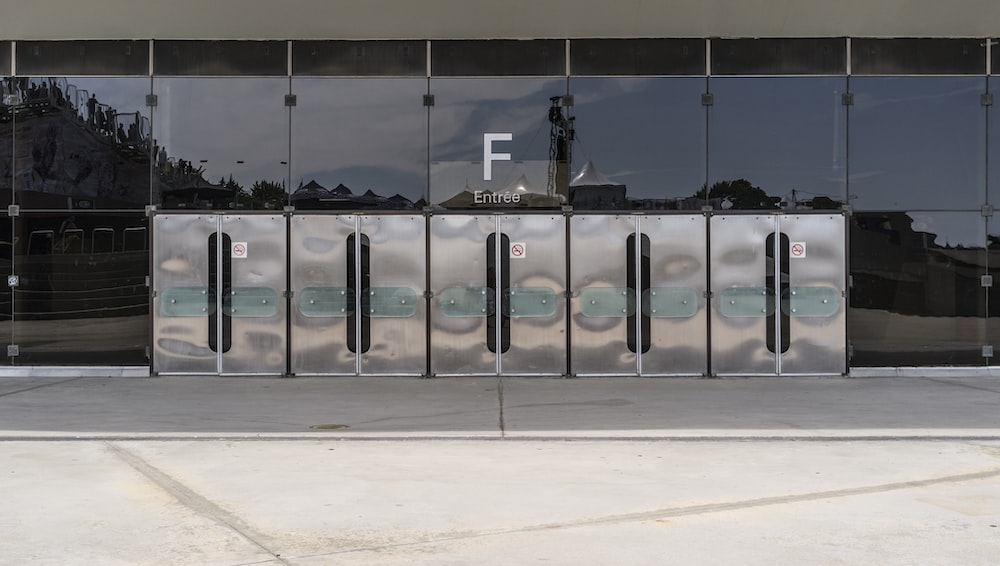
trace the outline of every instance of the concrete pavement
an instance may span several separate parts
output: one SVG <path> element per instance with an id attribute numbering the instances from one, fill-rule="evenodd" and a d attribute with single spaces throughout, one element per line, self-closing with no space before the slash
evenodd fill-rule
<path id="1" fill-rule="evenodd" d="M 1000 552 L 1000 380 L 992 377 L 748 379 L 329 378 L 81 377 L 62 375 L 0 378 L 0 533 L 0 564 L 723 564 L 995 564 Z"/>

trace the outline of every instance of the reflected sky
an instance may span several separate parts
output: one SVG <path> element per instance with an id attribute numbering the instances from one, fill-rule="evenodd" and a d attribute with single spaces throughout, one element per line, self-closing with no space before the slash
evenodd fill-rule
<path id="1" fill-rule="evenodd" d="M 530 184 L 545 191 L 550 143 L 549 98 L 571 93 L 575 104 L 566 112 L 576 119 L 571 175 L 592 159 L 598 170 L 613 181 L 627 185 L 630 199 L 693 196 L 707 182 L 744 178 L 774 196 L 789 198 L 793 189 L 801 200 L 820 194 L 842 201 L 849 157 L 849 202 L 858 210 L 978 209 L 985 199 L 987 112 L 979 100 L 987 85 L 984 77 L 919 77 L 850 77 L 853 106 L 840 104 L 848 82 L 844 77 L 720 77 L 556 78 L 311 79 L 194 77 L 150 79 L 145 77 L 66 77 L 64 82 L 121 112 L 151 115 L 144 98 L 151 88 L 160 100 L 152 111 L 154 140 L 175 160 L 183 159 L 205 170 L 205 180 L 214 183 L 231 175 L 246 188 L 261 180 L 288 182 L 291 190 L 314 179 L 330 189 L 342 182 L 358 194 L 370 189 L 387 197 L 398 193 L 412 200 L 423 197 L 429 173 L 433 200 L 447 199 L 468 184 L 501 189 L 526 174 Z M 496 144 L 495 151 L 512 153 L 511 162 L 495 162 L 495 184 L 482 186 L 483 134 L 487 132 L 510 132 L 514 140 Z M 299 99 L 291 112 L 283 102 L 290 89 Z M 707 90 L 715 96 L 711 107 L 701 106 L 701 96 Z M 429 113 L 422 100 L 428 91 L 436 97 Z M 991 140 L 1000 139 L 1000 128 L 993 119 Z M 993 158 L 991 184 L 1000 183 Z"/>
<path id="2" fill-rule="evenodd" d="M 846 79 L 833 77 L 807 78 L 712 78 L 709 85 L 714 98 L 709 121 L 709 183 L 744 178 L 771 196 L 800 201 L 822 195 L 841 202 L 845 201 L 846 158 L 846 113 L 841 98 L 846 89 Z"/>
<path id="3" fill-rule="evenodd" d="M 704 183 L 705 111 L 700 99 L 705 87 L 705 78 L 572 78 L 570 84 L 574 100 L 573 114 L 576 118 L 573 171 L 578 171 L 588 161 L 593 161 L 595 167 L 612 181 L 626 185 L 629 198 L 644 198 L 688 197 L 694 195 Z"/>
<path id="4" fill-rule="evenodd" d="M 185 159 L 196 168 L 204 167 L 204 180 L 215 183 L 230 176 L 248 190 L 257 180 L 286 183 L 289 157 L 288 138 L 288 109 L 283 101 L 288 89 L 288 78 L 198 78 L 158 78 L 154 80 L 154 91 L 158 96 L 158 104 L 154 112 L 154 137 L 173 159 Z"/>
<path id="5" fill-rule="evenodd" d="M 851 79 L 851 90 L 854 94 L 854 105 L 850 110 L 850 184 L 851 202 L 857 209 L 977 209 L 985 200 L 985 111 L 980 98 L 986 87 L 983 77 L 861 77 Z"/>

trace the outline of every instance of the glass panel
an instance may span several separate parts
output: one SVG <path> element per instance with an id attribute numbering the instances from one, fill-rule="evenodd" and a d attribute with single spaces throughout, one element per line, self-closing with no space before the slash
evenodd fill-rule
<path id="1" fill-rule="evenodd" d="M 540 76 L 565 75 L 565 41 L 561 40 L 440 40 L 431 42 L 431 72 L 433 76 Z"/>
<path id="2" fill-rule="evenodd" d="M 223 310 L 224 314 L 234 317 L 263 318 L 277 315 L 278 296 L 276 290 L 266 287 L 233 287 L 223 298 Z"/>
<path id="3" fill-rule="evenodd" d="M 293 111 L 292 129 L 293 180 L 296 184 L 289 199 L 297 209 L 419 209 L 424 206 L 427 181 L 427 110 L 421 104 L 427 89 L 426 79 L 366 79 L 293 79 L 292 86 L 298 102 Z M 331 132 L 349 132 L 351 135 L 331 135 Z"/>
<path id="4" fill-rule="evenodd" d="M 4 345 L 13 344 L 12 338 L 13 326 L 13 288 L 0 279 L 0 366 L 12 364 L 12 358 L 8 356 Z M 13 218 L 5 215 L 0 215 L 0 276 L 9 277 L 14 273 L 13 266 Z M 0 127 L 4 126 L 0 122 Z"/>
<path id="5" fill-rule="evenodd" d="M 144 208 L 150 201 L 150 151 L 156 143 L 152 138 L 146 98 L 149 91 L 149 78 L 62 77 L 20 77 L 13 81 L 14 96 L 22 102 L 14 108 L 17 122 L 15 148 L 17 204 L 28 209 L 103 209 Z"/>
<path id="6" fill-rule="evenodd" d="M 11 53 L 12 45 L 10 41 L 0 41 L 0 78 L 11 74 Z"/>
<path id="7" fill-rule="evenodd" d="M 386 287 L 384 288 L 371 288 L 367 290 L 367 294 L 362 306 L 368 311 L 369 318 L 404 318 L 413 317 L 416 313 L 418 297 L 413 289 L 401 287 Z"/>
<path id="8" fill-rule="evenodd" d="M 558 126 L 549 117 L 566 127 L 567 112 L 563 106 L 566 89 L 566 79 L 432 79 L 430 87 L 436 101 L 431 110 L 431 138 L 430 193 L 432 203 L 447 208 L 487 208 L 523 206 L 554 207 L 564 203 L 569 174 L 565 152 L 568 146 L 565 134 L 560 137 Z"/>
<path id="9" fill-rule="evenodd" d="M 782 300 L 782 312 L 792 317 L 831 317 L 837 313 L 839 303 L 838 299 L 839 291 L 828 287 L 790 287 L 785 296 L 787 301 Z"/>
<path id="10" fill-rule="evenodd" d="M 283 102 L 288 90 L 288 79 L 262 78 L 169 78 L 155 80 L 154 88 L 159 100 L 154 112 L 155 137 L 159 144 L 155 167 L 158 193 L 153 199 L 167 209 L 281 209 L 286 201 L 288 166 L 288 109 Z"/>
<path id="11" fill-rule="evenodd" d="M 616 318 L 632 316 L 636 311 L 635 293 L 633 289 L 618 287 L 592 287 L 581 290 L 579 298 L 582 314 L 587 317 L 600 318 Z"/>
<path id="12" fill-rule="evenodd" d="M 700 99 L 705 87 L 704 78 L 574 78 L 569 82 L 575 105 L 571 108 L 576 135 L 573 146 L 570 188 L 571 203 L 576 210 L 664 209 L 700 209 L 703 204 L 697 197 L 705 177 L 705 111 Z"/>
<path id="13" fill-rule="evenodd" d="M 848 328 L 854 352 L 851 363 L 856 366 L 980 365 L 985 362 L 980 351 L 985 339 L 985 292 L 981 285 L 981 277 L 986 271 L 985 224 L 980 212 L 889 212 L 858 212 L 852 216 L 850 266 L 852 282 Z"/>
<path id="14" fill-rule="evenodd" d="M 19 103 L 19 85 L 15 78 L 0 76 L 0 206 L 5 207 L 13 202 L 14 168 L 14 125 L 15 112 Z M 12 240 L 10 224 L 0 224 L 0 241 L 10 242 Z"/>
<path id="15" fill-rule="evenodd" d="M 678 288 L 660 287 L 658 288 L 651 288 L 643 292 L 643 299 L 642 310 L 645 315 L 654 318 L 689 318 L 695 316 L 699 307 L 698 293 L 692 288 Z"/>
<path id="16" fill-rule="evenodd" d="M 249 76 L 287 76 L 287 41 L 203 41 L 181 40 L 157 40 L 154 44 L 154 75 Z"/>
<path id="17" fill-rule="evenodd" d="M 742 39 L 712 39 L 712 75 L 841 75 L 846 74 L 846 40 L 842 38 L 784 38 Z"/>
<path id="18" fill-rule="evenodd" d="M 850 108 L 850 202 L 857 210 L 934 210 L 979 209 L 985 199 L 985 108 L 981 103 L 981 96 L 986 90 L 985 78 L 955 77 L 891 78 L 851 78 L 854 103 Z"/>
<path id="19" fill-rule="evenodd" d="M 458 288 L 444 288 L 439 295 L 438 299 L 442 313 L 446 316 L 453 317 L 484 317 L 493 313 L 493 297 L 491 289 L 484 287 L 466 287 Z"/>
<path id="20" fill-rule="evenodd" d="M 774 77 L 769 78 L 712 78 L 709 86 L 714 98 L 709 121 L 709 199 L 715 209 L 839 209 L 846 201 L 846 112 L 841 100 L 846 88 L 846 78 L 810 78 Z"/>
<path id="21" fill-rule="evenodd" d="M 854 38 L 851 45 L 852 57 L 852 74 L 857 75 L 979 74 L 985 74 L 986 62 L 986 52 L 983 39 L 899 38 L 884 39 Z"/>
<path id="22" fill-rule="evenodd" d="M 558 305 L 555 293 L 551 288 L 541 287 L 517 287 L 505 291 L 504 296 L 507 302 L 507 315 L 513 318 L 542 317 L 548 317 L 554 315 Z"/>
<path id="23" fill-rule="evenodd" d="M 160 303 L 162 314 L 175 317 L 198 317 L 207 316 L 215 312 L 215 298 L 214 293 L 209 297 L 209 287 L 176 287 L 163 289 Z"/>
<path id="24" fill-rule="evenodd" d="M 27 365 L 61 364 L 72 365 L 102 364 L 115 365 L 143 365 L 147 364 L 146 349 L 149 344 L 149 293 L 146 283 L 149 261 L 148 250 L 123 250 L 123 233 L 130 228 L 147 228 L 148 220 L 144 213 L 121 214 L 79 211 L 73 214 L 22 214 L 15 218 L 14 271 L 21 279 L 14 293 L 14 342 L 21 350 L 13 363 Z M 107 247 L 109 233 L 114 235 L 112 248 Z"/>
<path id="25" fill-rule="evenodd" d="M 24 75 L 49 76 L 84 75 L 128 75 L 149 76 L 149 42 L 132 40 L 88 40 L 86 41 L 18 41 L 16 56 L 18 73 Z"/>
<path id="26" fill-rule="evenodd" d="M 299 294 L 299 308 L 302 314 L 307 317 L 346 317 L 354 313 L 354 289 L 339 287 L 308 287 L 301 290 Z"/>
<path id="27" fill-rule="evenodd" d="M 705 75 L 705 39 L 671 39 L 578 39 L 570 41 L 570 75 L 577 76 L 624 75 Z"/>
<path id="28" fill-rule="evenodd" d="M 383 40 L 381 41 L 296 41 L 292 43 L 292 54 L 293 76 L 426 76 L 426 42 L 417 40 Z"/>
<path id="29" fill-rule="evenodd" d="M 775 309 L 774 305 L 773 290 L 765 288 L 758 288 L 746 287 L 744 288 L 728 288 L 721 291 L 719 305 L 720 313 L 727 318 L 760 318 L 773 315 Z"/>

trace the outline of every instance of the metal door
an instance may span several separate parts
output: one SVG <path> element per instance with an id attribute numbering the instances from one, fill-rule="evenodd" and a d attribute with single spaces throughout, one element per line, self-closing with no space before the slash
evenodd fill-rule
<path id="1" fill-rule="evenodd" d="M 793 215 L 720 215 L 711 217 L 711 284 L 712 294 L 711 367 L 714 375 L 843 374 L 846 370 L 845 297 L 846 293 L 845 220 L 841 214 L 797 214 Z"/>
<path id="2" fill-rule="evenodd" d="M 291 287 L 293 291 L 291 323 L 291 372 L 298 375 L 357 375 L 372 374 L 421 375 L 426 372 L 426 301 L 424 297 L 426 261 L 425 218 L 419 215 L 296 215 L 291 218 L 290 241 Z"/>
<path id="3" fill-rule="evenodd" d="M 571 250 L 571 368 L 574 375 L 704 375 L 707 371 L 707 318 L 705 312 L 706 274 L 705 218 L 701 215 L 595 215 L 575 215 L 570 222 Z"/>
<path id="4" fill-rule="evenodd" d="M 435 375 L 562 375 L 566 372 L 565 265 L 566 232 L 564 218 L 559 214 L 519 215 L 437 215 L 431 218 L 431 289 L 433 295 L 431 321 L 431 373 Z"/>
<path id="5" fill-rule="evenodd" d="M 286 222 L 282 215 L 194 215 L 168 214 L 155 216 L 153 220 L 153 372 L 160 373 L 238 375 L 260 374 L 275 375 L 286 374 Z"/>

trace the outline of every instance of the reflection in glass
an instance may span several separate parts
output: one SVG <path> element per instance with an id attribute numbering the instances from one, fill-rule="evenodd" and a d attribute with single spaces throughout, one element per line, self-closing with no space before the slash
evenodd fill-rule
<path id="1" fill-rule="evenodd" d="M 704 182 L 704 143 L 705 115 L 700 98 L 705 86 L 704 78 L 573 78 L 569 83 L 574 102 L 572 110 L 576 135 L 573 147 L 571 202 L 576 209 L 653 209 L 700 208 L 700 203 L 690 202 Z"/>
<path id="2" fill-rule="evenodd" d="M 150 82 L 144 78 L 46 77 L 21 77 L 5 81 L 4 96 L 8 101 L 7 112 L 12 114 L 17 124 L 14 146 L 16 169 L 13 173 L 17 204 L 28 209 L 50 209 L 143 208 L 149 201 L 149 157 L 153 141 L 146 102 Z"/>
<path id="3" fill-rule="evenodd" d="M 770 77 L 766 78 L 712 78 L 709 86 L 714 99 L 709 111 L 709 199 L 716 209 L 838 209 L 845 203 L 846 155 L 846 114 L 842 101 L 847 79 L 840 77 Z"/>
<path id="4" fill-rule="evenodd" d="M 280 209 L 285 204 L 288 169 L 288 108 L 284 105 L 288 87 L 288 78 L 156 78 L 153 89 L 158 98 L 154 114 L 154 136 L 159 144 L 154 162 L 154 201 L 169 209 Z"/>
<path id="5" fill-rule="evenodd" d="M 149 298 L 145 281 L 148 271 L 147 219 L 144 214 L 119 214 L 81 212 L 73 214 L 22 214 L 14 219 L 13 265 L 21 280 L 14 292 L 14 335 L 20 350 L 14 364 L 88 364 L 143 365 L 147 363 L 146 350 L 149 343 Z"/>
<path id="6" fill-rule="evenodd" d="M 434 101 L 430 121 L 431 146 L 430 187 L 431 203 L 450 208 L 464 208 L 516 206 L 558 206 L 565 202 L 569 176 L 567 167 L 568 111 L 565 103 L 566 79 L 511 78 L 460 79 L 437 78 L 430 81 Z M 484 134 L 499 134 L 488 142 Z M 510 134 L 509 140 L 502 134 Z"/>
<path id="7" fill-rule="evenodd" d="M 13 78 L 0 76 L 0 205 L 5 206 L 12 204 L 14 167 L 14 110 L 20 99 L 15 95 L 18 91 L 17 81 Z M 8 240 L 10 232 L 8 224 L 7 236 Z"/>
<path id="8" fill-rule="evenodd" d="M 427 112 L 422 103 L 427 87 L 426 79 L 367 78 L 361 79 L 317 79 L 293 79 L 293 92 L 298 97 L 292 120 L 292 145 L 293 183 L 290 199 L 295 208 L 355 209 L 366 208 L 412 209 L 424 207 L 427 178 L 427 153 L 426 144 Z"/>
<path id="9" fill-rule="evenodd" d="M 914 77 L 870 78 L 861 77 L 850 79 L 854 102 L 850 109 L 850 174 L 849 187 L 851 203 L 857 210 L 935 210 L 978 209 L 984 203 L 985 109 L 981 103 L 981 95 L 986 91 L 985 79 L 981 77 Z"/>
<path id="10" fill-rule="evenodd" d="M 855 366 L 963 365 L 981 365 L 985 362 L 980 348 L 985 343 L 985 295 L 980 276 L 986 273 L 985 230 L 980 212 L 858 212 L 852 217 L 850 270 L 852 280 L 849 337 L 854 349 L 851 364 Z"/>
<path id="11" fill-rule="evenodd" d="M 0 216 L 0 273 L 7 275 L 14 273 L 13 268 L 13 218 L 6 216 Z M 13 318 L 13 288 L 8 285 L 1 285 L 0 290 L 0 340 L 0 344 L 12 344 Z M 0 365 L 9 365 L 13 360 L 0 348 Z"/>

